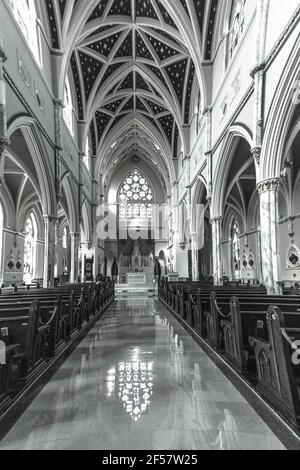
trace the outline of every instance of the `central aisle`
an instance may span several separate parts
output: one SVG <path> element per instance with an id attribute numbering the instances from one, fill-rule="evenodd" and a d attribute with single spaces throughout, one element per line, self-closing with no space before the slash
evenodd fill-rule
<path id="1" fill-rule="evenodd" d="M 0 449 L 57 450 L 125 450 L 161 450 L 284 449 L 282 445 L 251 407 L 165 308 L 156 299 L 124 299 L 114 304 L 46 386 L 10 432 L 0 444 Z"/>

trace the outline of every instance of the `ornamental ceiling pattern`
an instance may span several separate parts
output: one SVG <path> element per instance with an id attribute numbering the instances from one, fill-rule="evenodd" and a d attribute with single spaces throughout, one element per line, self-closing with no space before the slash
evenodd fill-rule
<path id="1" fill-rule="evenodd" d="M 54 49 L 65 51 L 71 42 L 70 60 L 77 97 L 79 118 L 89 123 L 94 155 L 98 154 L 99 149 L 121 120 L 127 116 L 140 117 L 154 127 L 174 158 L 178 156 L 178 143 L 182 126 L 189 123 L 193 82 L 196 76 L 196 71 L 191 52 L 186 45 L 184 34 L 188 35 L 197 50 L 201 60 L 211 60 L 212 42 L 218 0 L 117 0 L 46 0 L 52 38 L 52 45 Z M 183 20 L 185 32 L 174 18 L 175 9 Z M 143 137 L 135 140 L 134 149 L 139 150 Z M 72 40 L 72 35 L 78 24 L 82 25 Z"/>

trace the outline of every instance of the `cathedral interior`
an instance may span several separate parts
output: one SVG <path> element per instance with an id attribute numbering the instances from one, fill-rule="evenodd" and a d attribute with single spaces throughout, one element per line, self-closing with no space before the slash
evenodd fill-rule
<path id="1" fill-rule="evenodd" d="M 1 0 L 0 9 L 0 449 L 57 450 L 143 449 L 222 450 L 261 450 L 300 449 L 300 316 L 300 4 L 298 0 L 97 0 Z"/>

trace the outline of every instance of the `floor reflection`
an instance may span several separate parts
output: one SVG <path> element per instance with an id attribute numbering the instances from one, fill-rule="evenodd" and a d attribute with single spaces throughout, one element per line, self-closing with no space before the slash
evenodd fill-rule
<path id="1" fill-rule="evenodd" d="M 252 449 L 283 449 L 282 445 L 256 413 L 179 324 L 157 301 L 150 299 L 127 300 L 121 300 L 109 310 L 47 385 L 7 436 L 0 444 L 0 449 L 138 449 L 229 450 Z"/>
<path id="2" fill-rule="evenodd" d="M 128 363 L 120 362 L 118 365 L 116 387 L 117 393 L 123 404 L 124 408 L 129 415 L 137 422 L 146 411 L 151 402 L 151 398 L 153 393 L 153 362 L 143 363 L 138 362 Z"/>

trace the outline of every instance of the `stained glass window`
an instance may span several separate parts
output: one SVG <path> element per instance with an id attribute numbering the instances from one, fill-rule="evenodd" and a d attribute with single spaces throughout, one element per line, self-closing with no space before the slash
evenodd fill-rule
<path id="1" fill-rule="evenodd" d="M 68 232 L 66 226 L 63 230 L 63 246 L 66 250 L 68 247 Z"/>
<path id="2" fill-rule="evenodd" d="M 91 153 L 89 144 L 89 140 L 88 137 L 86 141 L 85 156 L 84 154 L 83 160 L 88 170 L 90 169 L 90 157 Z"/>
<path id="3" fill-rule="evenodd" d="M 152 214 L 153 192 L 149 182 L 138 170 L 134 170 L 128 177 L 126 177 L 122 184 L 119 192 L 120 208 L 120 218 L 151 218 Z"/>
<path id="4" fill-rule="evenodd" d="M 70 82 L 68 76 L 65 83 L 64 92 L 64 108 L 63 113 L 64 119 L 72 135 L 73 135 L 74 130 L 73 113 L 73 103 L 71 91 L 71 87 Z"/>
<path id="5" fill-rule="evenodd" d="M 229 31 L 229 46 L 228 59 L 231 59 L 240 41 L 240 39 L 244 31 L 245 21 L 245 8 L 246 0 L 233 0 L 232 4 L 232 8 L 230 20 Z"/>
<path id="6" fill-rule="evenodd" d="M 0 202 L 0 269 L 2 266 L 2 250 L 3 238 L 3 234 L 4 220 L 3 209 L 1 201 Z"/>
<path id="7" fill-rule="evenodd" d="M 35 225 L 32 213 L 28 218 L 26 222 L 25 229 L 24 252 L 24 281 L 26 284 L 30 284 L 34 278 L 35 264 L 34 260 L 35 256 L 36 246 L 36 240 Z"/>
<path id="8" fill-rule="evenodd" d="M 14 15 L 27 41 L 34 56 L 40 67 L 42 66 L 42 62 L 40 45 L 39 32 L 37 21 L 37 13 L 36 9 L 35 0 L 10 0 L 11 7 Z"/>
<path id="9" fill-rule="evenodd" d="M 236 280 L 240 279 L 241 269 L 240 247 L 240 232 L 238 224 L 236 220 L 235 219 L 232 225 L 232 238 L 233 260 L 233 269 L 234 279 L 237 279 Z"/>

